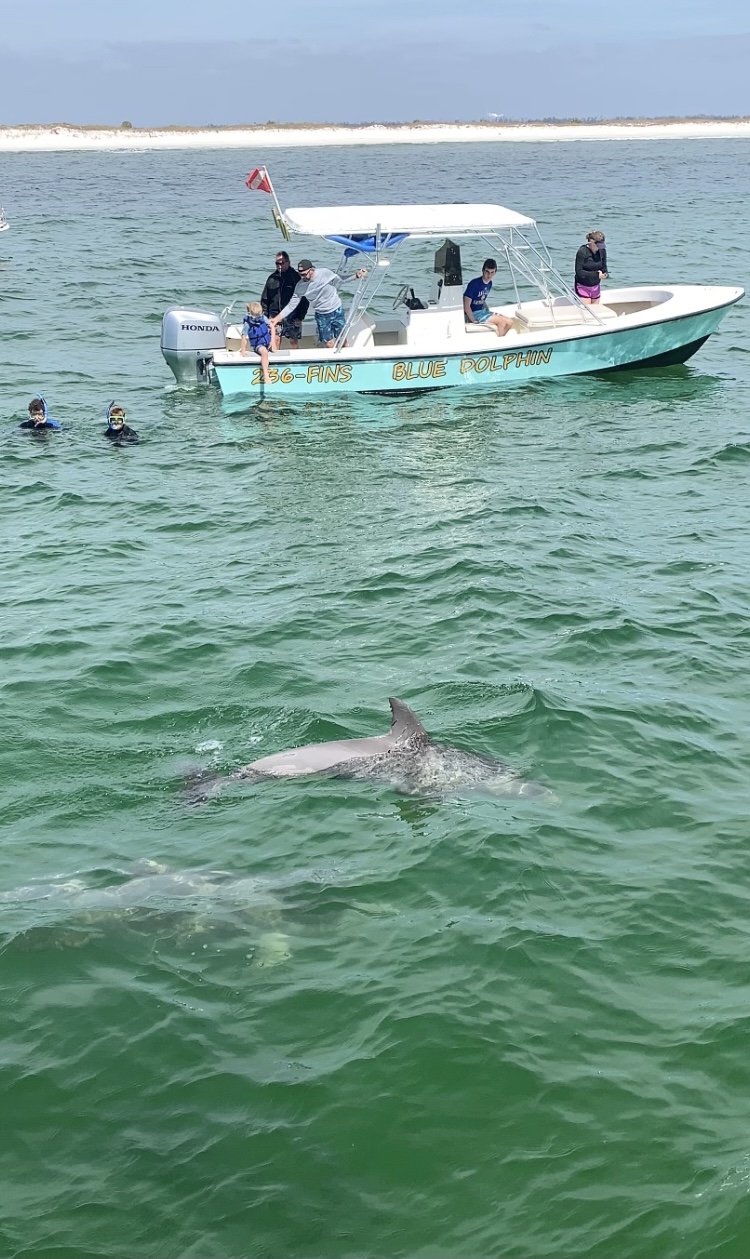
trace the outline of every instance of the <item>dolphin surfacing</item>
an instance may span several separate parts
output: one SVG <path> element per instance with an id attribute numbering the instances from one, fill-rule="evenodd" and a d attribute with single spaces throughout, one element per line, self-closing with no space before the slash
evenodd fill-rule
<path id="1" fill-rule="evenodd" d="M 499 760 L 433 741 L 414 712 L 403 701 L 392 697 L 389 701 L 392 717 L 390 730 L 385 735 L 348 740 L 336 740 L 289 749 L 260 758 L 224 777 L 197 776 L 187 787 L 190 803 L 202 803 L 233 782 L 255 782 L 276 778 L 324 775 L 341 778 L 380 780 L 402 794 L 431 796 L 476 789 L 492 796 L 519 797 L 548 797 L 552 794 L 542 784 L 523 779 L 511 768 Z"/>

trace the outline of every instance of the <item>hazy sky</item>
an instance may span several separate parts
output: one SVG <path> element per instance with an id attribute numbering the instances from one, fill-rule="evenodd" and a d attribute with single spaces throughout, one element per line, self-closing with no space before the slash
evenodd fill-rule
<path id="1" fill-rule="evenodd" d="M 750 3 L 746 0 L 469 0 L 259 0 L 238 0 L 212 5 L 205 0 L 129 0 L 119 5 L 97 0 L 0 0 L 0 124 L 58 121 L 138 125 L 248 123 L 267 120 L 343 122 L 474 119 L 496 114 L 509 118 L 580 117 L 750 113 Z"/>

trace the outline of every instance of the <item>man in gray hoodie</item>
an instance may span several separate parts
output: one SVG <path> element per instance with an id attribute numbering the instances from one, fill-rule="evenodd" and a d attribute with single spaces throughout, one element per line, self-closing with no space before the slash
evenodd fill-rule
<path id="1" fill-rule="evenodd" d="M 338 288 L 347 280 L 360 279 L 367 275 L 366 269 L 360 269 L 352 276 L 345 276 L 325 268 L 316 267 L 309 259 L 304 259 L 297 264 L 300 281 L 295 287 L 293 297 L 269 322 L 273 328 L 295 309 L 302 298 L 306 298 L 315 316 L 320 343 L 327 348 L 332 348 L 344 328 L 345 314 Z"/>

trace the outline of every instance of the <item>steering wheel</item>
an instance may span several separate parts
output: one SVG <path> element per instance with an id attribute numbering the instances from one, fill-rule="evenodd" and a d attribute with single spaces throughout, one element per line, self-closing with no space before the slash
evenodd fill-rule
<path id="1" fill-rule="evenodd" d="M 403 285 L 399 290 L 393 302 L 392 309 L 396 310 L 400 305 L 405 304 L 410 294 L 410 285 Z"/>

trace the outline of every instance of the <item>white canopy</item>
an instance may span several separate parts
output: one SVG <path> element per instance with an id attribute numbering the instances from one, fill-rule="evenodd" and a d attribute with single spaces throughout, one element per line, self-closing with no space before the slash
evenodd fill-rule
<path id="1" fill-rule="evenodd" d="M 381 235 L 406 233 L 411 236 L 429 238 L 450 235 L 480 235 L 513 227 L 532 227 L 536 221 L 496 204 L 446 204 L 317 207 L 307 208 L 291 208 L 283 212 L 289 231 L 300 234 L 324 237 L 375 234 L 379 227 Z"/>

